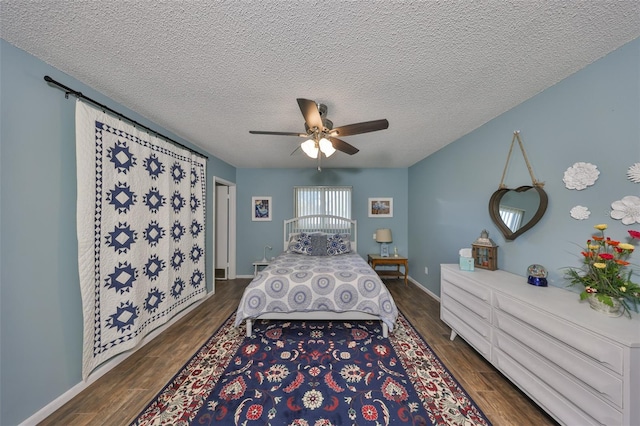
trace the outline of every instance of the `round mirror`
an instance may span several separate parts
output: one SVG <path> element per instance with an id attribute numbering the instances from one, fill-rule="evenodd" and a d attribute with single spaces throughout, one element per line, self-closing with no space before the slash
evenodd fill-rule
<path id="1" fill-rule="evenodd" d="M 548 204 L 548 198 L 546 192 L 539 186 L 521 186 L 515 189 L 503 188 L 497 190 L 491 197 L 489 204 L 489 213 L 491 218 L 507 240 L 513 240 L 531 228 L 541 219 L 545 212 Z"/>

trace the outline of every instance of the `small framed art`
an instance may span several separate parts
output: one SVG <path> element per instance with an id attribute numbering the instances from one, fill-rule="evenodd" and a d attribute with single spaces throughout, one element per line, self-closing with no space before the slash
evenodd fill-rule
<path id="1" fill-rule="evenodd" d="M 262 196 L 252 196 L 252 221 L 272 221 L 272 197 Z"/>
<path id="2" fill-rule="evenodd" d="M 368 198 L 368 217 L 393 217 L 393 198 L 377 197 L 379 198 Z"/>

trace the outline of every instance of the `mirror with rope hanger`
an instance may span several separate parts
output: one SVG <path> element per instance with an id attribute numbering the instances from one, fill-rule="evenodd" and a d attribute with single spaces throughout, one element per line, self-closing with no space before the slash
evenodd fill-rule
<path id="1" fill-rule="evenodd" d="M 499 188 L 492 195 L 489 202 L 489 213 L 491 218 L 507 240 L 514 240 L 539 222 L 548 207 L 548 197 L 543 188 L 544 183 L 535 179 L 520 137 L 520 132 L 515 130 L 512 140 Z M 517 141 L 523 155 L 532 181 L 532 185 L 525 185 L 512 189 L 505 186 L 504 181 L 508 165 L 515 141 Z"/>

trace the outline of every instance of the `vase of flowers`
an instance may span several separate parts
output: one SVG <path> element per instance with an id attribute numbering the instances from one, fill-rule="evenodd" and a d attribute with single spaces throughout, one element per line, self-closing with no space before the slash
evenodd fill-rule
<path id="1" fill-rule="evenodd" d="M 582 268 L 569 268 L 566 276 L 571 285 L 580 285 L 584 288 L 580 295 L 581 300 L 587 299 L 594 310 L 612 316 L 620 316 L 625 312 L 629 318 L 631 309 L 637 312 L 640 301 L 640 286 L 631 281 L 633 271 L 628 260 L 635 248 L 633 244 L 617 241 L 605 236 L 606 224 L 599 224 L 594 226 L 599 232 L 587 241 L 586 248 L 582 253 Z M 640 231 L 629 230 L 630 240 L 640 240 Z"/>

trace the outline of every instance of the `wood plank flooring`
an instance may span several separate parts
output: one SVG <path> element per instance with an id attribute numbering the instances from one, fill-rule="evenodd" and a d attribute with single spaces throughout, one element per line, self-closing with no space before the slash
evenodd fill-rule
<path id="1" fill-rule="evenodd" d="M 102 377 L 42 422 L 41 426 L 54 425 L 77 426 L 92 425 L 127 425 L 135 417 L 215 331 L 236 308 L 249 278 L 216 282 L 216 293 L 187 315 Z M 462 339 L 458 337 L 452 343 L 449 339 L 450 330 L 439 318 L 439 302 L 412 284 L 405 286 L 403 280 L 389 279 L 385 281 L 401 311 L 419 332 L 450 371 L 494 425 L 542 426 L 557 424 L 496 370 Z"/>

